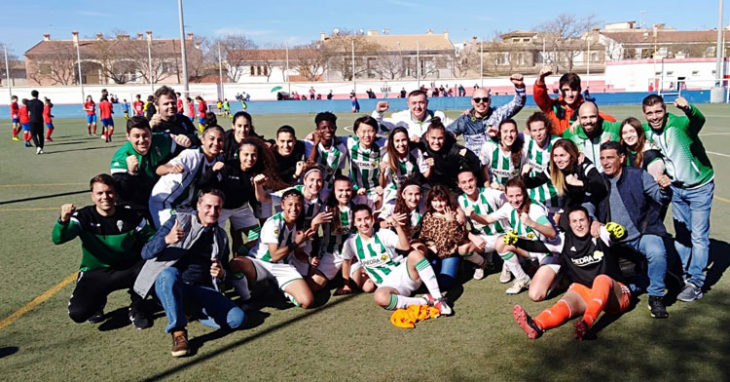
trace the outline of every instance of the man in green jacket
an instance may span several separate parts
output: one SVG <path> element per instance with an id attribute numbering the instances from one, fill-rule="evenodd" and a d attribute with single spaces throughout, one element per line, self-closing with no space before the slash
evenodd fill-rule
<path id="1" fill-rule="evenodd" d="M 714 171 L 698 135 L 705 121 L 704 116 L 694 105 L 690 105 L 684 97 L 677 97 L 673 104 L 679 109 L 684 112 L 685 116 L 677 116 L 666 112 L 666 105 L 659 95 L 649 95 L 642 101 L 642 109 L 648 123 L 643 126 L 648 138 L 657 145 L 664 156 L 667 174 L 672 181 L 672 212 L 676 234 L 675 246 L 681 258 L 686 275 L 685 286 L 676 299 L 687 302 L 699 299 L 703 296 L 702 290 L 705 279 L 704 270 L 708 264 L 709 244 L 710 214 L 714 192 Z"/>
<path id="2" fill-rule="evenodd" d="M 116 208 L 114 182 L 109 174 L 100 174 L 90 180 L 92 205 L 77 210 L 75 204 L 65 204 L 61 206 L 61 214 L 52 230 L 52 241 L 56 244 L 61 244 L 79 237 L 82 243 L 82 256 L 80 268 L 75 287 L 70 299 L 68 309 L 70 318 L 77 323 L 88 321 L 96 324 L 104 319 L 103 310 L 108 295 L 113 291 L 121 289 L 129 289 L 132 302 L 129 308 L 129 318 L 136 328 L 142 329 L 150 326 L 151 321 L 141 305 L 143 299 L 131 290 L 143 263 L 140 253 L 143 246 L 154 233 L 153 229 L 147 224 L 145 219 L 129 209 Z"/>

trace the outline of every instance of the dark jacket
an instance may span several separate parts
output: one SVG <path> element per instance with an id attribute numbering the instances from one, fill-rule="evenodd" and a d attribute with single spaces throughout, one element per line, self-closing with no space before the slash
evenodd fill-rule
<path id="1" fill-rule="evenodd" d="M 661 208 L 671 200 L 671 188 L 662 190 L 653 178 L 641 168 L 623 167 L 617 183 L 617 188 L 633 224 L 642 234 L 667 235 L 666 229 L 660 216 Z M 596 206 L 596 218 L 601 222 L 611 221 L 611 214 L 610 195 L 611 189 L 607 174 L 602 174 L 607 186 L 608 192 L 604 198 L 600 200 Z"/>
<path id="2" fill-rule="evenodd" d="M 458 189 L 457 182 L 457 176 L 461 168 L 467 168 L 474 172 L 478 178 L 479 184 L 483 183 L 481 172 L 481 164 L 479 158 L 471 151 L 456 143 L 456 139 L 452 134 L 446 133 L 444 144 L 439 151 L 432 150 L 427 143 L 425 133 L 419 143 L 419 147 L 423 154 L 424 158 L 434 158 L 434 166 L 431 171 L 430 177 L 426 180 L 428 184 L 433 185 L 440 184 L 445 186 L 457 193 L 462 192 Z M 465 150 L 465 155 L 460 155 L 461 149 Z"/>
<path id="3" fill-rule="evenodd" d="M 205 229 L 199 221 L 195 213 L 189 213 L 177 212 L 161 227 L 142 249 L 142 257 L 146 261 L 134 284 L 134 291 L 144 298 L 153 286 L 160 272 L 164 269 L 175 265 L 193 246 L 201 236 Z M 217 223 L 210 227 L 213 231 L 213 243 L 210 257 L 219 260 L 225 269 L 227 267 L 229 254 L 227 234 Z M 176 223 L 184 230 L 185 236 L 177 243 L 169 245 L 165 243 L 165 237 Z M 213 283 L 213 287 L 217 289 L 217 285 Z"/>

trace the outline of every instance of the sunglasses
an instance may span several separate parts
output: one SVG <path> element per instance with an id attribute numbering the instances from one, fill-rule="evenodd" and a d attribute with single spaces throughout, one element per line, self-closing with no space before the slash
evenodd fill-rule
<path id="1" fill-rule="evenodd" d="M 485 103 L 489 103 L 490 99 L 489 97 L 485 97 L 481 98 L 477 97 L 472 99 L 475 103 L 479 103 L 481 102 Z"/>

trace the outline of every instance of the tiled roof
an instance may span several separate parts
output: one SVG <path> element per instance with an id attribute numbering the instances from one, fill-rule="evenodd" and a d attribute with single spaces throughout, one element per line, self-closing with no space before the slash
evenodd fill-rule
<path id="1" fill-rule="evenodd" d="M 665 30 L 657 30 L 656 42 L 662 44 L 677 43 L 675 44 L 704 42 L 705 43 L 714 43 L 717 39 L 717 30 L 687 31 Z M 629 44 L 654 43 L 654 31 L 651 29 L 646 29 L 642 30 L 636 30 L 615 32 L 601 31 L 602 35 L 623 44 Z M 730 31 L 723 31 L 726 40 L 730 37 Z"/>
<path id="2" fill-rule="evenodd" d="M 107 49 L 111 49 L 116 52 L 120 52 L 119 56 L 122 56 L 124 51 L 147 51 L 147 40 L 130 39 L 126 40 L 117 40 L 110 39 L 106 40 L 79 40 L 79 48 L 82 58 L 94 58 Z M 25 56 L 31 58 L 38 58 L 48 55 L 56 54 L 59 52 L 68 51 L 75 52 L 75 46 L 73 40 L 43 40 L 25 52 Z M 161 57 L 180 54 L 180 39 L 152 39 L 152 56 Z M 199 51 L 195 46 L 194 42 L 190 40 L 186 40 L 186 47 L 188 52 Z"/>

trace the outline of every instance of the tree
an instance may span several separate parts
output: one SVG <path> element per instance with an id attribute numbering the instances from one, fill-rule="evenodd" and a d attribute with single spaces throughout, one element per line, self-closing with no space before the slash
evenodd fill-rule
<path id="1" fill-rule="evenodd" d="M 101 67 L 102 74 L 116 84 L 124 84 L 128 82 L 137 80 L 141 75 L 139 68 L 140 57 L 128 57 L 126 50 L 121 47 L 120 41 L 116 40 L 103 39 L 95 42 L 93 46 L 95 56 Z"/>
<path id="2" fill-rule="evenodd" d="M 27 73 L 27 77 L 39 84 L 49 81 L 51 85 L 71 85 L 78 82 L 78 78 L 76 70 L 77 59 L 75 50 L 72 45 L 54 45 L 50 52 L 42 56 L 32 57 L 26 57 L 31 60 Z"/>
<path id="3" fill-rule="evenodd" d="M 561 65 L 566 67 L 567 71 L 571 71 L 573 67 L 573 59 L 584 50 L 585 41 L 581 40 L 581 36 L 586 32 L 590 31 L 592 27 L 595 23 L 594 16 L 589 16 L 583 19 L 579 19 L 569 14 L 559 14 L 555 19 L 539 25 L 535 28 L 545 40 L 546 51 L 552 52 L 552 55 L 548 55 L 547 63 L 555 66 L 556 73 L 559 70 Z"/>
<path id="4" fill-rule="evenodd" d="M 0 63 L 0 84 L 5 85 L 6 78 L 8 77 L 4 60 L 4 53 L 0 53 L 0 60 L 2 60 Z M 7 54 L 8 58 L 8 62 L 10 67 L 10 78 L 13 78 L 13 69 L 14 65 L 17 65 L 20 61 L 17 55 L 13 54 L 9 49 Z M 0 45 L 4 45 L 4 43 L 0 42 Z"/>
<path id="5" fill-rule="evenodd" d="M 453 70 L 453 76 L 463 78 L 479 72 L 480 64 L 480 45 L 482 42 L 477 40 L 476 35 L 471 41 L 466 43 L 463 49 L 461 49 L 455 59 Z"/>
<path id="6" fill-rule="evenodd" d="M 375 70 L 380 76 L 382 78 L 393 80 L 402 77 L 404 72 L 403 59 L 401 54 L 387 51 L 379 51 L 377 54 L 377 58 Z"/>
<path id="7" fill-rule="evenodd" d="M 246 55 L 242 53 L 248 50 L 257 49 L 257 45 L 243 34 L 236 34 L 234 35 L 228 35 L 220 39 L 213 40 L 209 47 L 208 57 L 213 56 L 212 62 L 218 63 L 218 44 L 220 44 L 221 56 L 226 64 L 226 75 L 229 81 L 236 83 L 245 72 L 245 67 Z"/>
<path id="8" fill-rule="evenodd" d="M 293 48 L 290 52 L 294 56 L 298 73 L 309 81 L 316 81 L 320 79 L 326 67 L 325 62 L 326 61 L 319 43 L 314 42 L 310 44 Z"/>

